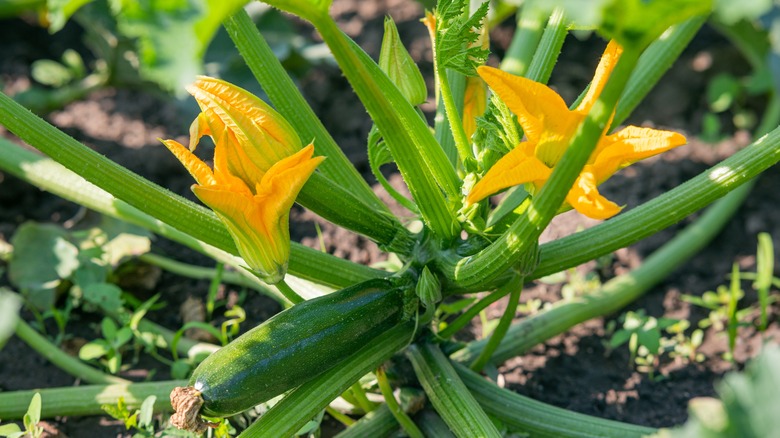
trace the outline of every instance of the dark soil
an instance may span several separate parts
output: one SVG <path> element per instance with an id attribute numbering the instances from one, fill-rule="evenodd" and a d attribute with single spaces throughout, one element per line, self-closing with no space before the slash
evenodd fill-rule
<path id="1" fill-rule="evenodd" d="M 714 395 L 714 384 L 726 371 L 740 367 L 759 352 L 761 342 L 778 342 L 778 303 L 771 310 L 771 328 L 763 335 L 751 328 L 740 328 L 735 367 L 721 357 L 727 349 L 725 336 L 708 329 L 700 350 L 706 360 L 695 364 L 663 358 L 656 366 L 656 379 L 633 369 L 625 346 L 609 352 L 605 347 L 606 325 L 620 315 L 588 321 L 499 367 L 502 385 L 538 400 L 591 415 L 655 427 L 683 424 L 687 417 L 686 405 L 691 398 Z M 605 195 L 630 209 L 676 186 L 750 142 L 749 134 L 734 131 L 717 145 L 696 141 L 705 107 L 704 90 L 710 78 L 725 71 L 738 75 L 746 73 L 735 49 L 706 27 L 628 122 L 638 124 L 652 121 L 655 125 L 686 132 L 691 144 L 625 170 L 603 185 Z M 175 106 L 146 91 L 106 88 L 47 116 L 48 120 L 92 148 L 157 183 L 191 199 L 191 178 L 156 138 L 185 138 L 190 120 L 182 116 Z M 644 309 L 650 316 L 689 319 L 693 328 L 708 312 L 680 300 L 682 294 L 699 295 L 727 282 L 732 263 L 737 262 L 743 271 L 755 270 L 756 234 L 768 231 L 774 238 L 778 258 L 780 171 L 776 167 L 763 174 L 743 207 L 713 242 L 628 309 Z M 360 171 L 372 183 L 364 147 L 370 121 L 343 77 L 334 67 L 321 64 L 299 79 L 302 89 L 323 122 Z M 395 17 L 404 42 L 430 81 L 430 46 L 425 29 L 417 22 L 422 12 L 417 2 L 397 0 L 367 2 L 340 0 L 333 7 L 344 30 L 373 56 L 378 54 L 384 14 Z M 37 59 L 58 58 L 66 47 L 81 47 L 79 28 L 71 25 L 53 39 L 45 31 L 18 20 L 0 21 L 0 79 L 6 93 L 15 94 L 30 86 L 30 63 Z M 0 238 L 9 240 L 21 223 L 29 220 L 62 224 L 77 217 L 81 208 L 0 172 Z M 74 378 L 57 369 L 14 337 L 0 352 L 0 391 L 78 385 Z M 320 247 L 314 223 L 320 224 L 327 251 L 366 265 L 383 259 L 375 244 L 323 221 L 298 206 L 291 216 L 292 239 L 313 247 Z M 550 82 L 570 102 L 588 81 L 604 44 L 594 37 L 581 41 L 571 37 Z M 160 292 L 168 310 L 151 313 L 151 319 L 175 330 L 182 324 L 177 308 L 190 296 L 203 301 L 209 282 L 186 279 L 163 272 L 153 288 L 139 288 L 140 299 Z M 641 260 L 673 236 L 688 220 L 618 253 L 601 265 L 592 262 L 578 268 L 580 275 L 594 274 L 604 281 L 641 264 Z M 62 436 L 127 436 L 124 426 L 106 417 L 58 418 L 48 425 Z M 258 294 L 247 293 L 241 306 L 249 312 L 245 329 L 279 311 L 278 304 Z M 153 243 L 153 251 L 189 263 L 213 267 L 213 260 L 159 237 Z M 558 217 L 543 238 L 548 240 L 594 225 L 593 221 L 571 212 Z M 561 298 L 561 285 L 535 282 L 523 294 L 522 301 L 553 302 Z M 78 313 L 70 320 L 67 331 L 88 340 L 97 335 L 98 316 Z M 170 377 L 166 367 L 144 359 L 127 378 L 143 379 L 153 372 L 155 379 Z M 511 38 L 511 22 L 493 32 L 494 51 L 502 53 Z M 746 306 L 757 301 L 748 282 L 743 283 L 747 296 L 740 305 Z M 242 299 L 238 289 L 223 287 L 222 294 L 234 301 Z M 305 37 L 318 38 L 311 29 L 297 22 Z M 504 310 L 499 302 L 488 311 L 494 317 Z M 14 140 L 13 136 L 0 127 L 0 135 Z M 481 332 L 477 321 L 470 336 Z M 377 188 L 384 200 L 389 196 Z M 0 285 L 9 284 L 3 275 Z M 392 181 L 402 184 L 397 174 Z"/>

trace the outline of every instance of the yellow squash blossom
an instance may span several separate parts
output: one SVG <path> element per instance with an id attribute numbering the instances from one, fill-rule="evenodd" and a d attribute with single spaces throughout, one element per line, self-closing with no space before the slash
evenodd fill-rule
<path id="1" fill-rule="evenodd" d="M 250 268 L 268 283 L 276 283 L 284 277 L 290 252 L 289 211 L 300 190 L 324 157 L 312 157 L 315 148 L 311 144 L 301 149 L 299 139 L 283 118 L 264 103 L 247 92 L 222 81 L 201 77 L 189 90 L 195 96 L 203 111 L 192 125 L 190 149 L 173 140 L 163 140 L 164 144 L 182 163 L 197 181 L 192 190 L 200 200 L 214 211 L 226 226 L 234 240 L 241 255 Z M 202 135 L 211 135 L 215 145 L 213 169 L 193 154 L 192 150 Z"/>
<path id="2" fill-rule="evenodd" d="M 621 48 L 613 41 L 608 46 L 598 66 L 592 83 L 585 97 L 575 110 L 570 110 L 560 96 L 545 85 L 489 67 L 479 67 L 478 73 L 516 116 L 525 133 L 526 139 L 498 161 L 474 187 L 467 198 L 467 203 L 474 203 L 502 189 L 521 184 L 528 184 L 529 191 L 533 193 L 542 187 L 565 152 L 576 130 L 598 98 L 621 53 Z M 596 187 L 621 169 L 635 162 L 684 144 L 687 140 L 680 133 L 630 126 L 611 135 L 602 134 L 594 151 L 566 197 L 567 204 L 584 215 L 597 219 L 606 219 L 618 213 L 622 208 L 601 195 Z"/>

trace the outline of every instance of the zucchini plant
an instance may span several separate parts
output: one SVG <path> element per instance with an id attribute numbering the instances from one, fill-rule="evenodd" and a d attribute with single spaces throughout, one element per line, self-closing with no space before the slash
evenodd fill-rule
<path id="1" fill-rule="evenodd" d="M 391 364 L 408 360 L 406 381 L 425 389 L 425 433 L 453 432 L 456 436 L 499 436 L 503 432 L 525 432 L 540 436 L 643 436 L 654 429 L 590 417 L 539 403 L 502 389 L 477 374 L 587 319 L 614 312 L 637 298 L 712 238 L 748 193 L 751 179 L 780 160 L 779 112 L 768 111 L 760 129 L 764 137 L 691 180 L 640 206 L 620 206 L 600 194 L 597 186 L 629 164 L 686 144 L 681 133 L 634 126 L 617 128 L 675 60 L 707 18 L 713 6 L 707 0 L 611 0 L 545 8 L 538 2 L 526 2 L 518 11 L 518 33 L 499 69 L 487 66 L 489 28 L 515 9 L 506 5 L 491 11 L 488 3 L 442 0 L 424 18 L 432 43 L 437 106 L 434 126 L 430 126 L 417 106 L 426 98 L 425 84 L 389 18 L 378 63 L 345 35 L 329 15 L 331 0 L 266 0 L 270 5 L 309 21 L 318 31 L 374 123 L 367 144 L 373 172 L 388 187 L 378 168 L 393 161 L 412 195 L 392 194 L 410 213 L 396 218 L 367 185 L 307 104 L 247 14 L 241 9 L 222 23 L 268 97 L 269 103 L 223 80 L 200 76 L 187 88 L 202 110 L 191 126 L 188 146 L 169 139 L 162 142 L 194 177 L 193 192 L 207 208 L 176 195 L 97 154 L 0 94 L 0 124 L 63 166 L 56 166 L 4 141 L 0 167 L 35 184 L 104 213 L 124 219 L 203 252 L 255 281 L 261 279 L 288 308 L 205 358 L 186 382 L 164 382 L 157 389 L 171 392 L 172 424 L 200 434 L 227 418 L 275 398 L 273 406 L 240 434 L 244 436 L 292 436 L 325 409 L 339 417 L 331 403 L 340 395 L 366 416 L 344 432 L 344 436 L 401 427 L 412 437 L 423 433 L 394 398 L 389 377 L 404 370 Z M 604 284 L 586 300 L 566 300 L 513 324 L 523 284 L 626 247 L 721 199 L 690 228 L 662 247 L 637 270 Z M 294 201 L 344 228 L 365 236 L 402 261 L 394 269 L 380 270 L 355 264 L 290 241 L 289 212 Z M 576 26 L 592 29 L 605 39 L 605 49 L 589 86 L 571 108 L 546 84 L 568 31 Z M 488 338 L 463 345 L 452 338 L 490 304 L 507 297 L 508 307 Z M 539 236 L 557 214 L 571 210 L 605 222 L 588 230 L 540 245 Z M 367 396 L 361 378 L 383 366 L 375 375 L 389 408 L 381 412 Z M 124 396 L 133 385 L 70 367 L 94 383 L 121 385 Z M 196 147 L 204 135 L 215 143 L 213 160 L 198 157 Z M 450 301 L 479 292 L 490 293 L 451 312 Z M 315 298 L 300 280 L 337 290 Z M 56 178 L 24 170 L 44 161 Z M 178 353 L 187 353 L 192 343 L 177 342 Z M 496 205 L 490 197 L 507 191 Z"/>

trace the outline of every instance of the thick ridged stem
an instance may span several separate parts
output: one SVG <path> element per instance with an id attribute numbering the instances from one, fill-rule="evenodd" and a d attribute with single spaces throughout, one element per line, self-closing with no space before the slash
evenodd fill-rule
<path id="1" fill-rule="evenodd" d="M 77 358 L 66 353 L 32 328 L 27 323 L 20 319 L 17 323 L 15 334 L 29 346 L 43 357 L 56 366 L 67 373 L 75 377 L 91 383 L 97 384 L 130 383 L 122 378 L 104 373 L 86 364 Z"/>
<path id="2" fill-rule="evenodd" d="M 412 363 L 416 374 L 431 403 L 457 437 L 500 437 L 498 430 L 478 404 L 458 376 L 449 360 L 441 351 L 438 345 L 427 343 L 421 345 L 415 344 L 407 348 L 407 355 Z"/>
<path id="3" fill-rule="evenodd" d="M 169 394 L 174 387 L 186 385 L 186 381 L 182 380 L 165 381 L 134 383 L 130 382 L 32 390 L 0 392 L 0 418 L 7 420 L 21 419 L 25 414 L 30 400 L 36 392 L 41 394 L 42 402 L 41 418 L 50 418 L 62 416 L 84 416 L 105 414 L 101 406 L 106 404 L 115 406 L 121 396 L 129 409 L 137 409 L 148 396 L 156 396 L 157 400 L 154 405 L 154 413 L 171 412 Z"/>

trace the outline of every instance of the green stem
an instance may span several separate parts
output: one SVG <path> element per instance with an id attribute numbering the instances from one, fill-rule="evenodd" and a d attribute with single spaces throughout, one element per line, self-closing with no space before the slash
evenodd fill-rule
<path id="1" fill-rule="evenodd" d="M 316 414 L 361 377 L 378 366 L 407 344 L 413 333 L 413 326 L 409 324 L 402 324 L 384 333 L 333 369 L 306 383 L 291 392 L 240 435 L 241 438 L 291 436 Z"/>
<path id="2" fill-rule="evenodd" d="M 497 289 L 470 307 L 450 324 L 444 329 L 437 333 L 438 336 L 445 339 L 449 338 L 469 324 L 472 319 L 491 304 L 499 300 L 512 291 L 503 287 Z M 509 284 L 508 281 L 505 286 Z"/>
<path id="3" fill-rule="evenodd" d="M 187 233 L 180 231 L 128 204 L 115 198 L 105 191 L 86 181 L 78 175 L 50 159 L 44 158 L 5 139 L 0 138 L 0 168 L 42 189 L 101 213 L 133 223 L 198 251 L 230 266 L 251 281 L 259 281 L 255 276 L 242 267 L 243 262 L 234 256 L 237 252 L 234 245 L 226 250 L 221 250 L 199 240 L 202 230 L 194 225 Z M 373 278 L 388 276 L 385 272 L 350 262 L 293 242 L 291 246 L 291 257 L 289 263 L 289 272 L 298 277 L 335 288 L 341 288 Z M 209 220 L 213 221 L 213 226 L 225 228 L 212 214 Z M 278 292 L 270 296 L 280 302 L 284 299 Z"/>
<path id="4" fill-rule="evenodd" d="M 491 335 L 484 349 L 471 365 L 470 368 L 475 371 L 480 372 L 490 360 L 492 355 L 504 338 L 514 318 L 519 302 L 520 295 L 522 290 L 523 276 L 514 276 L 507 284 L 505 289 L 511 291 L 509 297 L 507 308 L 501 318 L 497 326 Z"/>
<path id="5" fill-rule="evenodd" d="M 714 238 L 736 211 L 749 193 L 753 183 L 751 182 L 735 190 L 711 207 L 693 224 L 689 226 L 643 261 L 642 265 L 630 273 L 615 278 L 605 283 L 598 292 L 559 302 L 548 309 L 526 318 L 509 329 L 509 333 L 490 359 L 496 364 L 523 353 L 532 347 L 552 337 L 564 332 L 575 325 L 590 319 L 615 312 L 634 301 L 681 265 Z M 451 355 L 452 359 L 462 362 L 469 362 L 479 355 L 485 346 L 486 341 L 475 341 Z"/>
<path id="6" fill-rule="evenodd" d="M 344 414 L 334 409 L 329 406 L 325 406 L 325 411 L 334 419 L 343 425 L 348 427 L 356 423 L 356 421 Z"/>
<path id="7" fill-rule="evenodd" d="M 560 53 L 568 30 L 563 9 L 559 7 L 554 9 L 549 19 L 526 73 L 526 78 L 543 83 L 547 83 Z"/>
<path id="8" fill-rule="evenodd" d="M 223 281 L 224 269 L 224 264 L 218 262 L 209 286 L 206 303 L 206 308 L 207 320 L 211 320 L 213 314 L 215 303 L 216 298 L 219 288 Z"/>
<path id="9" fill-rule="evenodd" d="M 288 285 L 284 279 L 282 279 L 275 285 L 288 301 L 294 305 L 306 301 Z"/>
<path id="10" fill-rule="evenodd" d="M 361 382 L 357 382 L 350 387 L 350 392 L 355 399 L 356 405 L 366 413 L 368 413 L 376 409 L 379 406 L 375 403 L 370 401 L 366 395 L 365 391 L 360 383 Z"/>
<path id="11" fill-rule="evenodd" d="M 540 42 L 544 29 L 544 23 L 547 17 L 547 13 L 544 8 L 529 7 L 521 9 L 517 15 L 517 27 L 510 44 L 500 65 L 501 70 L 520 76 L 524 76 L 528 69 L 535 52 Z"/>
<path id="12" fill-rule="evenodd" d="M 217 269 L 198 266 L 180 262 L 176 260 L 153 253 L 147 253 L 138 256 L 138 260 L 160 268 L 174 274 L 194 279 L 198 279 L 211 280 L 217 277 Z M 241 271 L 223 271 L 221 274 L 221 281 L 243 287 L 260 291 L 265 295 L 276 296 L 283 299 L 275 289 L 268 286 L 251 273 L 244 275 L 240 274 Z"/>
<path id="13" fill-rule="evenodd" d="M 388 437 L 398 430 L 398 423 L 393 415 L 387 405 L 383 404 L 376 409 L 370 412 L 365 415 L 353 425 L 336 435 L 335 438 L 363 438 L 367 437 L 376 438 L 383 438 Z"/>
<path id="14" fill-rule="evenodd" d="M 424 438 L 424 436 L 420 430 L 407 414 L 403 410 L 395 398 L 393 391 L 383 367 L 379 367 L 375 372 L 380 390 L 385 400 L 386 405 L 390 411 L 402 428 L 410 438 Z"/>
<path id="15" fill-rule="evenodd" d="M 69 355 L 50 342 L 46 338 L 30 327 L 27 323 L 20 319 L 17 323 L 15 332 L 17 336 L 33 349 L 50 362 L 67 373 L 75 377 L 90 383 L 97 384 L 129 383 L 127 380 L 104 373 L 84 363 L 77 358 Z"/>
<path id="16" fill-rule="evenodd" d="M 415 416 L 420 427 L 427 438 L 455 438 L 455 435 L 450 430 L 446 423 L 443 420 L 433 409 L 425 408 Z"/>
<path id="17" fill-rule="evenodd" d="M 642 54 L 629 80 L 617 106 L 614 118 L 611 127 L 618 127 L 633 111 L 677 59 L 707 19 L 706 15 L 692 18 L 672 27 L 665 36 L 652 43 Z"/>
<path id="18" fill-rule="evenodd" d="M 390 215 L 390 210 L 381 201 L 366 183 L 326 129 L 307 102 L 249 16 L 246 11 L 241 10 L 224 21 L 223 25 L 250 69 L 276 108 L 293 127 L 304 141 L 315 140 L 318 153 L 329 157 L 318 167 L 323 174 L 342 185 L 372 207 L 377 212 Z"/>
<path id="19" fill-rule="evenodd" d="M 458 160 L 458 152 L 446 112 L 445 106 L 441 94 L 441 88 L 438 84 L 438 76 L 434 75 L 436 79 L 436 113 L 434 119 L 434 135 L 437 142 L 441 147 L 454 170 L 457 166 Z M 466 80 L 465 75 L 453 70 L 447 70 L 447 76 L 449 84 L 450 93 L 455 102 L 458 114 L 462 114 L 463 98 L 465 92 Z"/>
<path id="20" fill-rule="evenodd" d="M 414 344 L 407 349 L 407 355 L 412 363 L 415 373 L 434 407 L 457 437 L 500 437 L 501 435 L 460 379 L 449 361 L 439 349 L 438 345 L 426 343 L 421 345 Z"/>
<path id="21" fill-rule="evenodd" d="M 535 437 L 554 438 L 638 438 L 655 433 L 656 429 L 593 417 L 542 403 L 497 386 L 461 364 L 453 364 L 460 378 L 482 408 L 490 415 L 498 419 L 511 430 L 523 432 Z"/>
<path id="22" fill-rule="evenodd" d="M 461 117 L 454 99 L 447 75 L 447 68 L 439 68 L 440 62 L 434 62 L 434 74 L 438 76 L 438 83 L 440 87 L 440 95 L 444 105 L 447 117 L 461 164 L 462 164 L 468 173 L 470 164 L 474 162 L 474 157 L 470 146 L 470 142 L 466 135 Z"/>
<path id="23" fill-rule="evenodd" d="M 138 409 L 147 397 L 154 395 L 157 399 L 153 407 L 155 413 L 172 411 L 169 399 L 170 393 L 174 387 L 187 385 L 187 380 L 175 380 L 165 381 L 134 383 L 127 382 L 119 383 L 57 388 L 4 392 L 0 392 L 0 418 L 7 420 L 22 419 L 25 414 L 30 400 L 35 393 L 40 393 L 42 400 L 41 418 L 51 418 L 64 416 L 73 417 L 105 414 L 101 407 L 106 404 L 116 406 L 120 396 L 129 409 Z"/>
<path id="24" fill-rule="evenodd" d="M 313 23 L 328 45 L 346 77 L 363 103 L 382 134 L 429 228 L 442 239 L 452 239 L 460 230 L 452 210 L 460 198 L 459 188 L 460 182 L 446 156 L 425 123 L 390 80 L 367 54 L 341 31 L 330 17 L 326 15 L 315 19 Z"/>
<path id="25" fill-rule="evenodd" d="M 754 288 L 755 288 L 759 298 L 760 318 L 759 331 L 766 331 L 768 324 L 768 308 L 770 304 L 769 294 L 769 290 L 773 282 L 774 260 L 774 248 L 771 235 L 765 232 L 758 233 L 758 246 L 756 259 L 756 268 Z M 740 276 L 744 279 L 749 279 L 744 274 Z"/>

